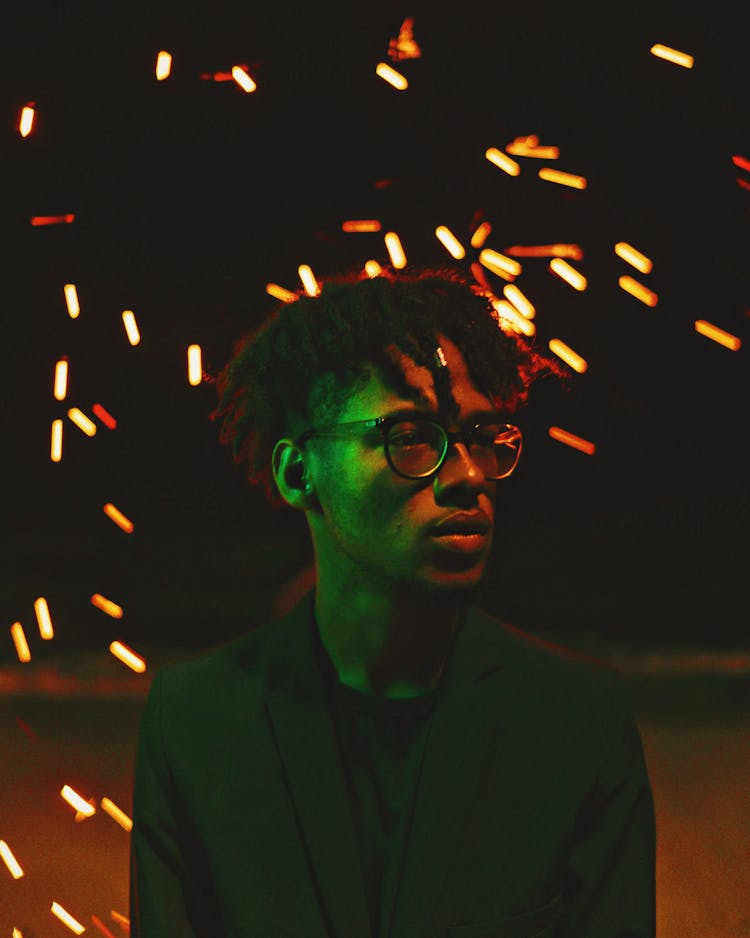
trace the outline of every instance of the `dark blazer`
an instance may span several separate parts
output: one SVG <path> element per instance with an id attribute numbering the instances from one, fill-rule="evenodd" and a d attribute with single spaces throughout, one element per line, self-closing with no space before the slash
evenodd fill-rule
<path id="1" fill-rule="evenodd" d="M 652 938 L 655 934 L 655 815 L 641 741 L 622 678 L 614 668 L 501 623 L 471 606 L 445 666 L 427 740 L 390 938 Z M 291 612 L 207 654 L 163 668 L 154 679 L 142 717 L 136 763 L 131 854 L 131 935 L 135 938 L 370 938 L 371 934 L 341 759 L 309 628 L 315 598 L 312 590 Z"/>

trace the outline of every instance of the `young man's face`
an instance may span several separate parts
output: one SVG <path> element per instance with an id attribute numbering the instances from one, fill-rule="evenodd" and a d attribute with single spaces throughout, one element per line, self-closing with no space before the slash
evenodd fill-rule
<path id="1" fill-rule="evenodd" d="M 379 589 L 394 588 L 420 592 L 452 592 L 472 589 L 481 580 L 492 543 L 496 482 L 486 480 L 463 443 L 451 445 L 438 472 L 428 478 L 412 480 L 394 474 L 387 461 L 379 429 L 358 428 L 345 439 L 311 440 L 310 466 L 321 510 L 307 511 L 318 565 Z M 460 410 L 457 422 L 440 413 L 431 373 L 394 348 L 393 353 L 408 382 L 425 401 L 418 404 L 389 389 L 373 369 L 368 385 L 352 395 L 337 423 L 376 418 L 404 408 L 429 410 L 449 431 L 470 425 L 496 413 L 490 400 L 474 385 L 461 352 L 451 340 L 440 336 L 440 344 L 449 370 L 453 396 Z M 436 537 L 435 524 L 458 512 L 479 514 L 488 527 L 485 536 L 457 538 Z"/>

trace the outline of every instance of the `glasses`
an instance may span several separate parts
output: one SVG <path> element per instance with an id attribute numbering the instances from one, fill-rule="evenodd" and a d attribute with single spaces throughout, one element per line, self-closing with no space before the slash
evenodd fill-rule
<path id="1" fill-rule="evenodd" d="M 339 430 L 346 428 L 378 428 L 381 434 L 387 460 L 390 467 L 397 475 L 410 479 L 426 478 L 438 471 L 445 459 L 450 445 L 461 441 L 466 446 L 473 460 L 489 482 L 508 477 L 517 466 L 522 446 L 522 435 L 517 426 L 495 421 L 485 421 L 455 432 L 449 432 L 439 423 L 429 418 L 392 415 L 372 419 L 331 425 L 303 432 L 297 441 L 298 445 L 313 437 L 340 436 Z"/>

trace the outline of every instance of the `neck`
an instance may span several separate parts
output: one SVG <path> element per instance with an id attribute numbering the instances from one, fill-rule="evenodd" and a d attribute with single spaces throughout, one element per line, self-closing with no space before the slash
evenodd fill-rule
<path id="1" fill-rule="evenodd" d="M 467 596 L 449 598 L 373 588 L 322 578 L 318 573 L 315 598 L 315 616 L 321 640 L 343 684 L 365 693 L 394 698 L 412 697 L 431 691 L 439 682 L 460 618 L 468 603 Z"/>

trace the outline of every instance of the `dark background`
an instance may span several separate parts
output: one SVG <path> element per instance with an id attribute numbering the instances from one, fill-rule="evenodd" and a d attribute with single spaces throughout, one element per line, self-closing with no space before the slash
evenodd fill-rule
<path id="1" fill-rule="evenodd" d="M 747 37 L 727 2 L 697 11 L 665 4 L 472 4 L 441 11 L 436 4 L 225 4 L 132 6 L 49 2 L 6 8 L 3 18 L 0 229 L 3 252 L 3 549 L 0 594 L 6 624 L 21 620 L 37 657 L 61 648 L 103 649 L 116 638 L 145 653 L 151 644 L 209 648 L 261 623 L 312 558 L 303 516 L 272 508 L 235 473 L 207 417 L 215 402 L 211 386 L 188 387 L 185 363 L 186 346 L 199 342 L 208 372 L 223 366 L 235 338 L 270 312 L 269 280 L 298 289 L 297 265 L 308 262 L 319 278 L 372 257 L 387 262 L 382 234 L 343 234 L 343 219 L 375 217 L 400 236 L 410 263 L 451 261 L 433 233 L 446 223 L 466 245 L 479 216 L 493 223 L 488 245 L 579 242 L 590 289 L 578 294 L 547 271 L 547 259 L 527 259 L 518 285 L 535 301 L 539 344 L 559 336 L 590 362 L 568 392 L 541 388 L 525 416 L 526 448 L 518 474 L 499 486 L 496 543 L 479 600 L 486 609 L 530 631 L 569 641 L 586 634 L 661 645 L 735 646 L 747 641 L 747 468 L 748 216 L 750 175 L 732 164 L 733 153 L 749 158 Z M 522 175 L 512 179 L 485 160 L 484 151 L 531 132 L 562 151 L 556 162 L 520 158 Z M 405 16 L 412 16 L 422 58 L 394 64 L 410 79 L 409 90 L 398 93 L 374 74 Z M 97 401 L 118 419 L 118 428 L 87 439 L 64 415 L 71 405 L 89 414 Z M 579 192 L 541 181 L 535 173 L 544 164 L 588 177 L 588 188 Z M 659 293 L 659 305 L 650 309 L 619 289 L 616 278 L 628 272 Z M 695 319 L 707 319 L 743 339 L 735 353 L 694 332 Z M 259 89 L 248 96 L 233 83 L 200 79 L 245 62 Z M 622 239 L 654 259 L 654 271 L 644 277 L 613 254 Z M 32 602 L 43 594 L 50 604 L 58 642 L 39 641 Z M 591 458 L 548 438 L 553 423 L 597 443 Z M 648 54 L 655 41 L 692 53 L 696 66 L 689 71 Z M 52 399 L 53 363 L 65 354 L 70 358 L 69 392 L 65 402 Z M 49 460 L 50 424 L 64 416 L 64 460 Z M 89 603 L 95 591 L 125 607 L 123 620 L 113 621 Z M 16 131 L 20 108 L 34 100 L 37 127 L 27 140 Z M 143 340 L 136 349 L 127 344 L 121 310 L 134 309 Z M 136 523 L 128 537 L 102 514 L 109 500 Z M 77 284 L 82 315 L 71 321 L 62 296 L 66 282 Z M 157 83 L 153 68 L 160 48 L 173 55 L 171 78 Z M 71 213 L 72 225 L 31 227 L 30 217 Z M 0 643 L 0 660 L 16 657 L 9 637 Z"/>

